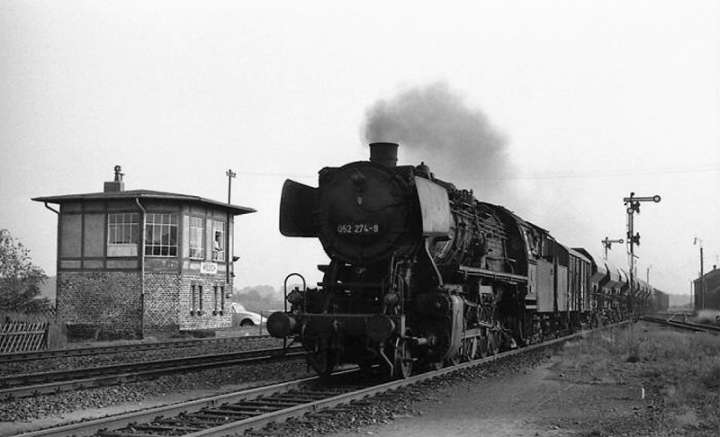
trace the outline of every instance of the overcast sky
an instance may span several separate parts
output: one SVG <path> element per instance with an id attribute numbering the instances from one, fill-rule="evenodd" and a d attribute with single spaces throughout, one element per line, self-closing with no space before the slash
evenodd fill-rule
<path id="1" fill-rule="evenodd" d="M 504 197 L 481 176 L 456 180 L 451 173 L 436 175 L 470 189 L 551 231 L 561 242 L 600 254 L 602 237 L 625 237 L 625 216 L 621 198 L 633 190 L 639 195 L 662 194 L 661 204 L 643 205 L 636 222 L 641 237 L 639 273 L 651 265 L 650 282 L 671 293 L 689 293 L 689 281 L 699 270 L 698 247 L 691 244 L 696 234 L 704 240 L 707 269 L 717 262 L 720 249 L 720 1 L 568 1 L 390 2 L 348 2 L 124 1 L 0 1 L 0 228 L 7 228 L 32 250 L 33 259 L 51 275 L 55 274 L 56 216 L 30 197 L 100 191 L 117 163 L 124 167 L 127 189 L 148 189 L 194 194 L 220 200 L 226 199 L 226 169 L 236 170 L 232 202 L 256 208 L 258 213 L 236 218 L 237 285 L 278 284 L 293 270 L 317 279 L 315 266 L 326 259 L 317 241 L 281 237 L 277 229 L 280 189 L 286 176 L 316 186 L 319 168 L 368 158 L 362 132 L 366 111 L 379 100 L 441 82 L 466 105 L 484 113 L 495 128 L 505 136 L 513 171 L 501 180 L 515 194 Z M 443 168 L 440 158 L 401 145 L 399 162 Z M 611 260 L 626 266 L 625 249 L 618 246 L 611 253 Z"/>

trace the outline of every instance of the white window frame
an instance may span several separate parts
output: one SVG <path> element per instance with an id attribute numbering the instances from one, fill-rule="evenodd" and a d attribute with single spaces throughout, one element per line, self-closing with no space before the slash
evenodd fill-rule
<path id="1" fill-rule="evenodd" d="M 145 256 L 150 257 L 178 257 L 178 215 L 174 213 L 147 213 L 145 221 L 145 242 L 144 247 Z M 160 235 L 159 243 L 155 236 L 156 234 Z M 167 235 L 167 241 L 163 241 L 164 235 Z M 172 239 L 174 231 L 174 241 Z"/>
<path id="2" fill-rule="evenodd" d="M 108 213 L 107 230 L 107 257 L 133 257 L 138 255 L 138 246 L 140 225 L 139 214 L 135 212 L 115 212 Z"/>

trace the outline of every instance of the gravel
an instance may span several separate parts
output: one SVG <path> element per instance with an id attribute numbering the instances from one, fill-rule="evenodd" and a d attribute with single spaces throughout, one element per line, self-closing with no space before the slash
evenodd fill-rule
<path id="1" fill-rule="evenodd" d="M 270 425 L 260 430 L 254 430 L 244 433 L 245 437 L 274 436 L 314 436 L 319 434 L 356 432 L 361 427 L 370 425 L 387 423 L 398 417 L 419 416 L 423 413 L 413 407 L 413 403 L 424 400 L 443 401 L 437 393 L 447 388 L 453 388 L 471 381 L 519 373 L 544 362 L 551 357 L 550 348 L 513 356 L 484 365 L 466 369 L 417 384 L 382 394 L 346 405 L 305 415 L 301 418 L 293 418 L 283 423 Z"/>
<path id="2" fill-rule="evenodd" d="M 282 347 L 282 340 L 270 337 L 254 337 L 246 338 L 238 337 L 242 339 L 236 342 L 208 343 L 181 347 L 152 349 L 137 351 L 116 352 L 110 354 L 64 357 L 0 364 L 0 376 L 27 373 L 34 373 L 58 370 L 65 370 L 116 364 L 159 360 L 197 355 L 234 352 L 246 350 Z"/>
<path id="3" fill-rule="evenodd" d="M 247 384 L 247 388 L 266 385 L 272 383 L 309 376 L 304 358 L 297 358 L 282 362 L 247 365 L 212 369 L 197 372 L 162 376 L 158 379 L 56 394 L 11 400 L 0 401 L 0 422 L 28 421 L 49 416 L 54 416 L 85 409 L 107 407 L 127 402 L 137 402 L 179 393 L 210 389 L 217 390 L 229 385 Z"/>

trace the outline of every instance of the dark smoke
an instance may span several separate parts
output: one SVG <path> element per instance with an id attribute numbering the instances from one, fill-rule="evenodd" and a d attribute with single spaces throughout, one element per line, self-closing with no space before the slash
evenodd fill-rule
<path id="1" fill-rule="evenodd" d="M 510 168 L 505 136 L 492 126 L 485 114 L 479 109 L 468 106 L 462 97 L 451 90 L 445 82 L 405 90 L 388 100 L 379 100 L 366 112 L 365 138 L 368 142 L 387 141 L 400 143 L 400 164 L 417 164 L 423 160 L 439 178 L 455 183 L 460 188 L 474 188 L 478 193 L 490 194 L 489 189 L 496 190 L 506 183 Z"/>

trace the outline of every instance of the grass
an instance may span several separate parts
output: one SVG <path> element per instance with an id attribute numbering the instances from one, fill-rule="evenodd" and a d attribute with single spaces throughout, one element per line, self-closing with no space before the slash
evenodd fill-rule
<path id="1" fill-rule="evenodd" d="M 585 341 L 568 344 L 563 353 L 563 360 L 560 365 L 562 371 L 578 382 L 594 384 L 632 384 L 646 389 L 649 401 L 657 406 L 656 419 L 664 428 L 694 435 L 720 435 L 720 336 L 704 333 L 687 333 L 645 324 L 636 324 L 627 328 L 593 334 Z"/>

